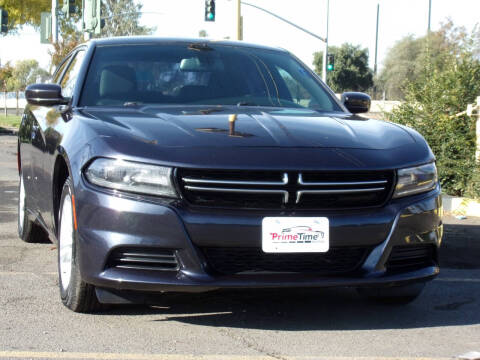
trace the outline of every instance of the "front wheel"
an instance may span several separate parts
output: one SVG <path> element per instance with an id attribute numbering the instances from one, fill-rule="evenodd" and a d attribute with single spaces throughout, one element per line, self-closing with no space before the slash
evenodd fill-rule
<path id="1" fill-rule="evenodd" d="M 79 269 L 78 264 L 79 245 L 77 241 L 77 236 L 75 227 L 74 212 L 73 187 L 70 178 L 67 178 L 63 187 L 59 210 L 58 243 L 58 265 L 60 293 L 63 304 L 74 312 L 94 312 L 102 309 L 102 305 L 98 301 L 96 295 L 94 286 L 86 283 L 82 280 Z"/>
<path id="2" fill-rule="evenodd" d="M 384 303 L 388 304 L 399 305 L 404 305 L 410 303 L 416 299 L 422 292 L 425 286 L 425 283 L 415 283 L 413 284 L 405 285 L 401 286 L 385 287 L 357 288 L 357 292 L 362 296 L 375 301 Z"/>

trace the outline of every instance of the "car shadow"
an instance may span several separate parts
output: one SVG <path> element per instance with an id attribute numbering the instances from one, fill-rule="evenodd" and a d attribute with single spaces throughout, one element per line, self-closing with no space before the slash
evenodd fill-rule
<path id="1" fill-rule="evenodd" d="M 411 304 L 402 306 L 387 305 L 370 301 L 359 296 L 354 289 L 343 288 L 327 289 L 252 290 L 218 291 L 201 294 L 166 294 L 155 306 L 117 306 L 103 315 L 154 315 L 152 321 L 165 322 L 177 322 L 205 326 L 290 331 L 333 330 L 400 329 L 480 324 L 480 315 L 478 311 L 480 295 L 480 282 L 461 282 L 436 280 L 428 284 L 423 294 Z"/>
<path id="2" fill-rule="evenodd" d="M 420 297 L 410 304 L 401 306 L 389 305 L 370 301 L 359 296 L 354 289 L 346 288 L 316 289 L 224 290 L 198 294 L 165 294 L 159 297 L 155 306 L 116 306 L 102 315 L 147 316 L 158 322 L 178 322 L 206 326 L 289 331 L 332 330 L 401 329 L 480 324 L 480 281 L 478 277 L 480 266 L 478 255 L 480 251 L 480 218 L 479 221 L 467 224 L 446 224 L 443 244 L 440 254 L 442 269 L 441 276 L 428 284 Z"/>

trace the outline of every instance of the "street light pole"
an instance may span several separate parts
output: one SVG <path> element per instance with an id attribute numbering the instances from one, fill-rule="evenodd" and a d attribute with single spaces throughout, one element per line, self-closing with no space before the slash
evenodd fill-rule
<path id="1" fill-rule="evenodd" d="M 375 48 L 374 67 L 374 74 L 376 77 L 377 73 L 377 63 L 378 45 L 378 41 L 379 23 L 379 2 L 377 5 L 377 10 L 376 29 L 376 33 Z"/>
<path id="2" fill-rule="evenodd" d="M 326 24 L 326 33 L 324 45 L 323 58 L 323 64 L 322 79 L 324 83 L 327 83 L 327 61 L 328 47 L 329 27 L 329 0 L 327 0 Z"/>
<path id="3" fill-rule="evenodd" d="M 430 34 L 431 28 L 431 12 L 432 4 L 432 0 L 429 0 L 429 4 L 428 19 L 428 34 Z"/>

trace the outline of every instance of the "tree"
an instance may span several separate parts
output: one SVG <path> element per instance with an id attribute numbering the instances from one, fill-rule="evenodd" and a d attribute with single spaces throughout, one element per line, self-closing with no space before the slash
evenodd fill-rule
<path id="1" fill-rule="evenodd" d="M 18 115 L 19 106 L 18 102 L 19 98 L 19 92 L 23 92 L 28 85 L 33 83 L 40 82 L 44 82 L 51 76 L 48 72 L 41 68 L 36 60 L 31 59 L 27 60 L 18 61 L 13 68 L 10 79 L 7 80 L 8 88 L 16 92 L 17 106 L 17 113 Z"/>
<path id="2" fill-rule="evenodd" d="M 475 56 L 480 56 L 480 31 L 477 27 L 471 34 L 467 33 L 464 27 L 455 27 L 452 21 L 449 19 L 446 23 L 442 24 L 439 30 L 422 37 L 416 38 L 411 35 L 407 36 L 396 42 L 392 48 L 388 51 L 376 84 L 379 89 L 385 91 L 387 99 L 404 99 L 406 85 L 419 77 L 424 70 L 426 58 L 433 67 L 439 70 L 449 62 L 447 60 L 451 55 L 460 56 L 462 52 L 468 51 Z"/>
<path id="3" fill-rule="evenodd" d="M 4 66 L 0 68 L 0 87 L 1 89 L 4 93 L 4 115 L 7 116 L 7 108 L 6 104 L 7 96 L 7 92 L 10 91 L 10 80 L 12 76 L 13 68 L 8 61 Z"/>
<path id="4" fill-rule="evenodd" d="M 465 44 L 457 43 L 458 53 L 450 52 L 440 60 L 426 57 L 421 62 L 417 77 L 406 84 L 404 90 L 405 102 L 386 116 L 392 121 L 412 127 L 418 131 L 426 138 L 436 157 L 440 180 L 444 191 L 452 195 L 480 197 L 480 167 L 475 164 L 475 120 L 467 115 L 457 115 L 465 110 L 468 103 L 472 103 L 480 93 L 480 62 L 470 47 Z M 468 36 L 466 40 L 471 40 L 472 36 Z"/>
<path id="5" fill-rule="evenodd" d="M 373 86 L 373 75 L 372 71 L 368 66 L 368 49 L 363 49 L 359 46 L 355 46 L 351 44 L 345 43 L 339 47 L 331 46 L 328 50 L 329 54 L 333 54 L 335 59 L 335 70 L 328 73 L 327 80 L 328 85 L 337 93 L 347 91 L 366 91 Z M 313 64 L 317 73 L 322 75 L 323 63 L 323 52 L 316 52 L 314 55 L 314 60 Z"/>
<path id="6" fill-rule="evenodd" d="M 0 0 L 0 7 L 7 11 L 9 16 L 9 31 L 13 32 L 25 25 L 30 25 L 36 28 L 40 27 L 41 17 L 41 12 L 50 11 L 51 9 L 51 0 Z"/>
<path id="7" fill-rule="evenodd" d="M 79 31 L 77 24 L 81 18 L 81 13 L 79 12 L 68 18 L 61 16 L 59 18 L 59 30 L 60 36 L 57 43 L 53 44 L 53 50 L 48 51 L 51 58 L 51 71 L 58 66 L 63 59 L 78 45 L 84 42 L 83 32 Z M 76 0 L 76 6 L 81 9 L 81 0 Z"/>
<path id="8" fill-rule="evenodd" d="M 132 0 L 103 0 L 102 5 L 102 16 L 105 20 L 105 25 L 100 36 L 99 37 L 125 36 L 140 35 L 151 35 L 155 30 L 155 28 L 151 28 L 139 25 L 140 14 L 143 6 L 141 4 L 137 4 Z"/>
<path id="9" fill-rule="evenodd" d="M 200 38 L 204 38 L 208 37 L 207 31 L 202 29 L 202 30 L 199 31 L 199 36 Z"/>

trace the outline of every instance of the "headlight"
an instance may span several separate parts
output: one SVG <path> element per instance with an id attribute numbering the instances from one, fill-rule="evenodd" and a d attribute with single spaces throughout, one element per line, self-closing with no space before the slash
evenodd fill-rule
<path id="1" fill-rule="evenodd" d="M 393 197 L 395 198 L 407 196 L 429 191 L 435 188 L 438 180 L 436 167 L 434 163 L 430 163 L 422 166 L 402 169 L 397 171 L 397 183 Z"/>
<path id="2" fill-rule="evenodd" d="M 172 169 L 167 167 L 111 159 L 99 158 L 92 162 L 85 172 L 86 177 L 90 183 L 103 187 L 131 192 L 153 195 L 171 197 L 178 197 L 172 183 Z"/>

